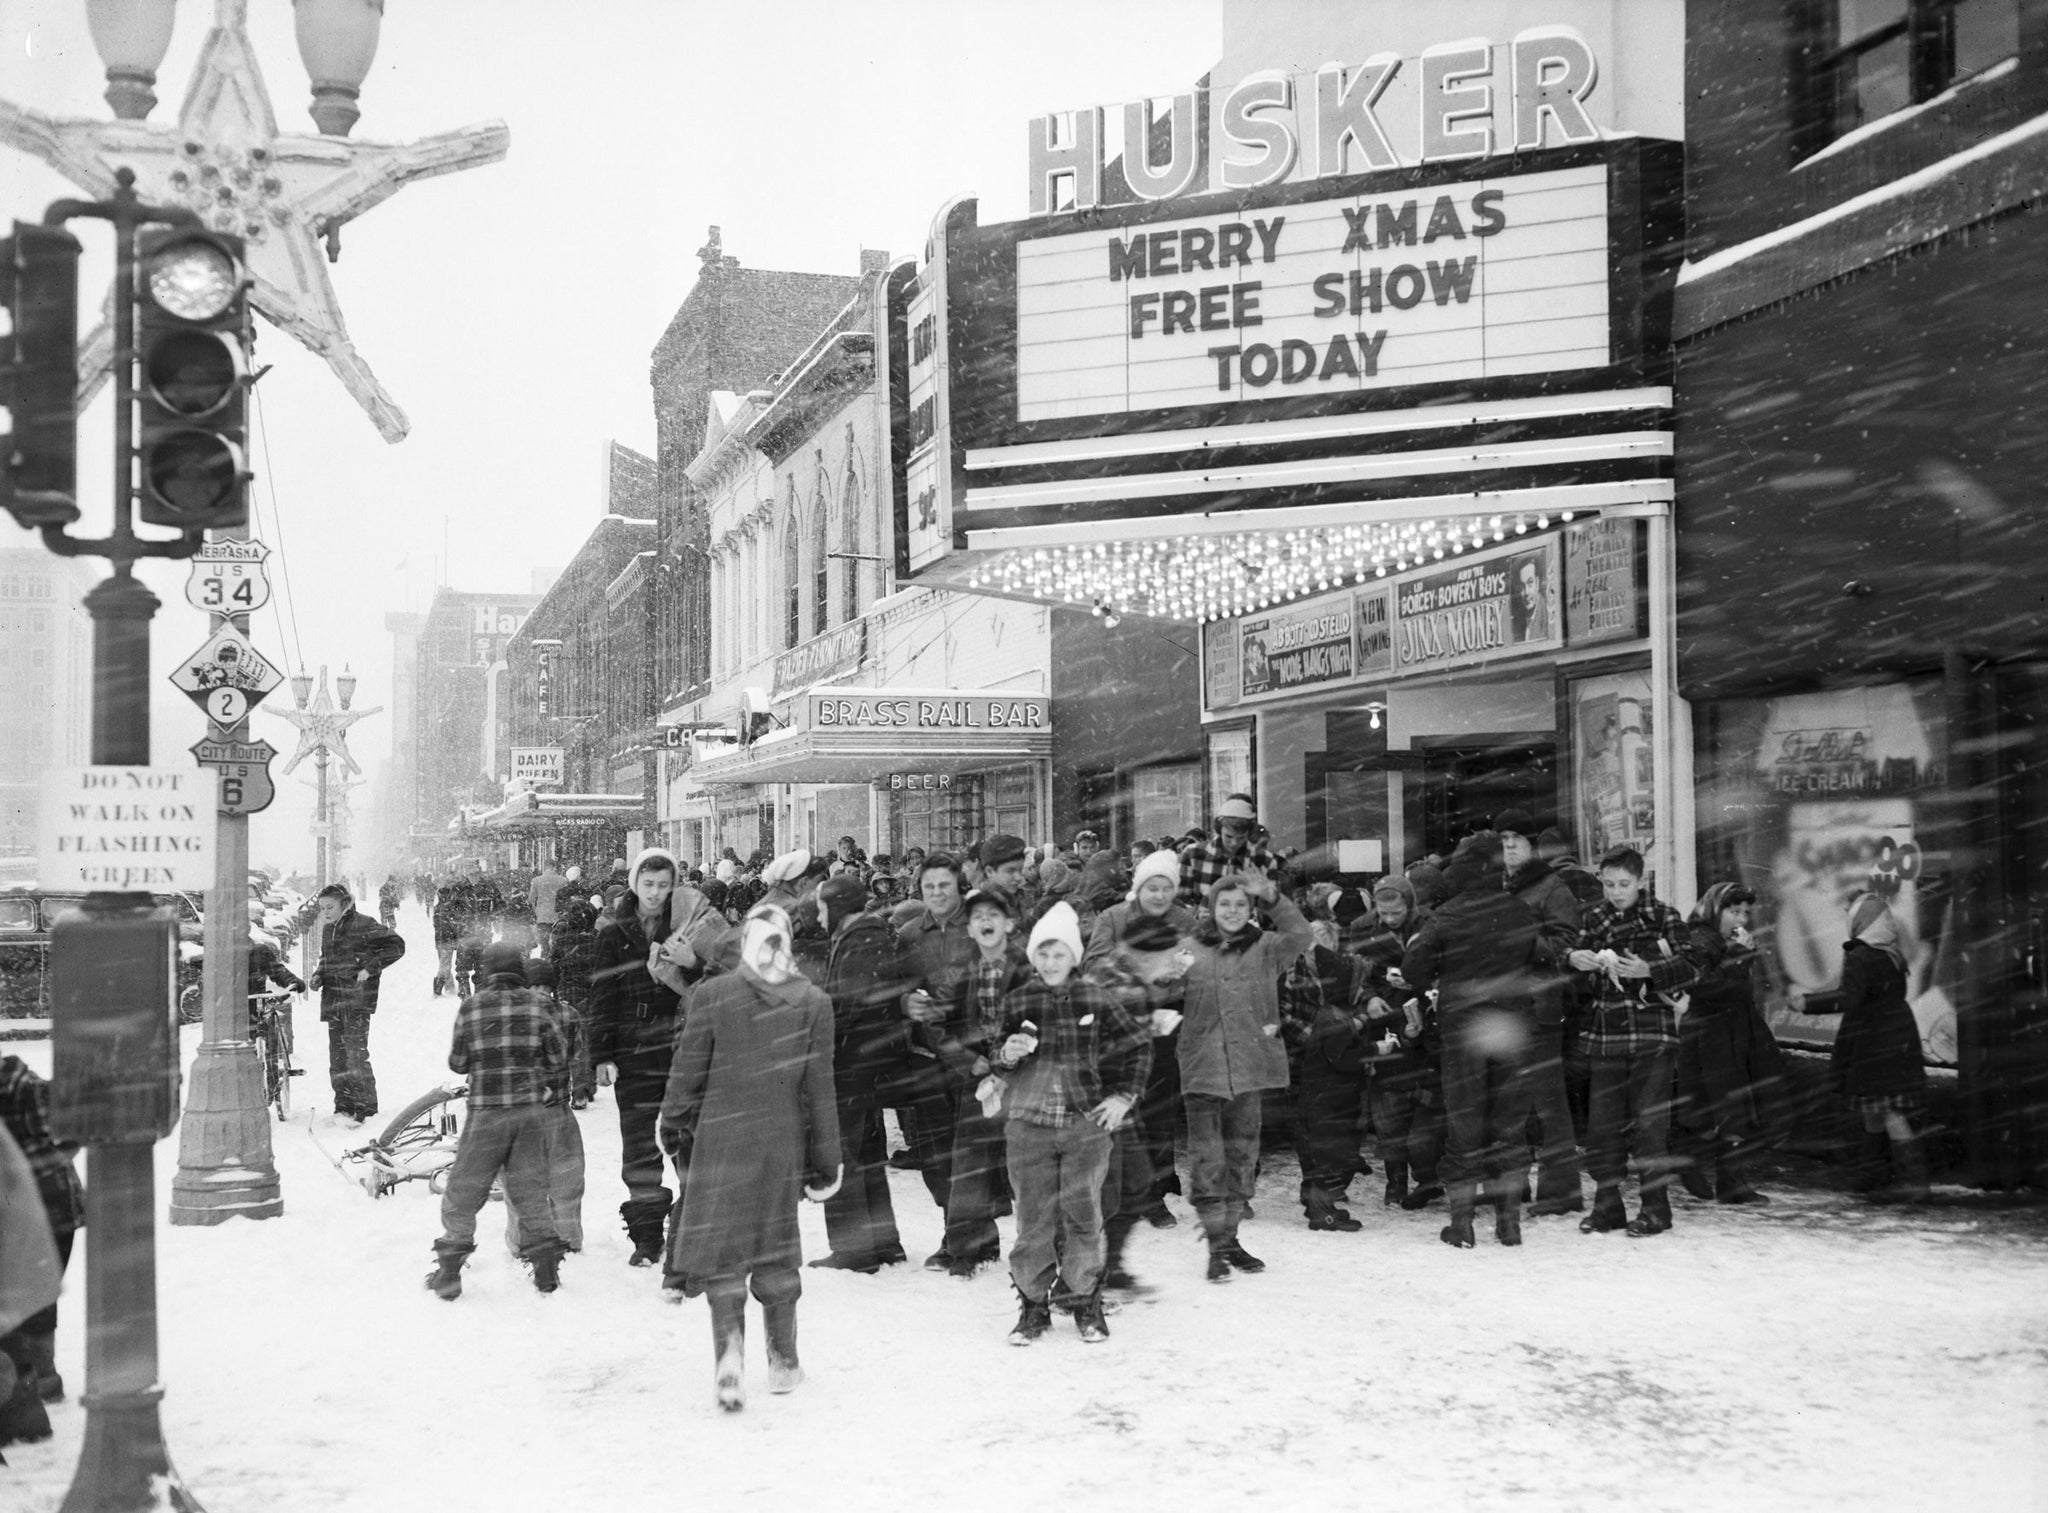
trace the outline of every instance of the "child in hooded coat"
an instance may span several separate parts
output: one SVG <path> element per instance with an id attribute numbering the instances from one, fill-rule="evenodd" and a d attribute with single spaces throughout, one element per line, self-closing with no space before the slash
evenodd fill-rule
<path id="1" fill-rule="evenodd" d="M 706 1295 L 713 1317 L 718 1404 L 730 1412 L 743 1406 L 744 1314 L 748 1289 L 763 1307 L 771 1392 L 788 1392 L 803 1380 L 796 1353 L 795 1306 L 801 1291 L 801 1249 L 797 1219 L 799 1197 L 823 1201 L 837 1189 L 842 1169 L 833 1072 L 834 1016 L 830 998 L 800 975 L 790 951 L 791 922 L 780 908 L 761 904 L 743 923 L 737 969 L 707 979 L 696 992 L 671 1067 L 660 1112 L 659 1139 L 686 1177 L 665 1268 L 678 1296 Z"/>

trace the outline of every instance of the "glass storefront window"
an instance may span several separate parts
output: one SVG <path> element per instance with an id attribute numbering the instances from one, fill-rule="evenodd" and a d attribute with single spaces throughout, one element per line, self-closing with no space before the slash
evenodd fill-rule
<path id="1" fill-rule="evenodd" d="M 1959 969 L 1948 861 L 1936 811 L 1946 802 L 1946 731 L 1938 679 L 1703 705 L 1696 710 L 1700 885 L 1733 878 L 1756 891 L 1758 931 L 1770 980 L 1766 1018 L 1788 1043 L 1830 1044 L 1840 1020 L 1794 1013 L 1785 1001 L 1790 985 L 1817 993 L 1838 985 L 1849 903 L 1864 890 L 1885 894 L 1897 921 L 1908 966 L 1908 995 L 1929 1061 L 1956 1061 L 1955 991 Z"/>

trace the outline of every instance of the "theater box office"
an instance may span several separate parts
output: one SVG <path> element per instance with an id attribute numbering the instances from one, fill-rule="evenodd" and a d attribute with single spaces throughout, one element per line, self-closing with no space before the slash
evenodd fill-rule
<path id="1" fill-rule="evenodd" d="M 941 212 L 904 319 L 912 447 L 898 497 L 899 570 L 923 582 L 1200 625 L 1206 803 L 1240 787 L 1254 792 L 1277 843 L 1343 851 L 1348 871 L 1381 871 L 1448 845 L 1510 803 L 1557 824 L 1583 853 L 1621 839 L 1643 846 L 1667 893 L 1690 881 L 1690 735 L 1672 676 L 1668 310 L 1676 253 L 1676 144 L 1629 139 L 1049 216 L 980 228 L 966 200 Z"/>

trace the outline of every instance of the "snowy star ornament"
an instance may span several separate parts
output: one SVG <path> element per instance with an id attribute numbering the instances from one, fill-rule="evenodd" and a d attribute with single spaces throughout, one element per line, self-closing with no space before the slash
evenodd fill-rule
<path id="1" fill-rule="evenodd" d="M 255 308 L 327 363 L 390 443 L 404 438 L 410 423 L 354 348 L 325 265 L 339 254 L 338 228 L 415 180 L 504 159 L 510 133 L 502 121 L 481 124 L 403 144 L 374 143 L 336 136 L 281 134 L 245 25 L 247 0 L 219 0 L 175 126 L 132 120 L 59 119 L 0 99 L 0 143 L 33 154 L 96 200 L 112 197 L 118 168 L 131 168 L 143 203 L 191 208 L 210 229 L 244 237 Z M 80 354 L 81 405 L 105 383 L 113 358 L 112 326 L 103 322 L 87 339 Z"/>
<path id="2" fill-rule="evenodd" d="M 298 745 L 282 772 L 288 776 L 308 757 L 324 749 L 336 757 L 345 773 L 357 773 L 361 770 L 347 748 L 346 731 L 354 723 L 381 710 L 381 706 L 358 710 L 340 710 L 333 704 L 328 690 L 327 669 L 322 666 L 316 692 L 304 710 L 272 710 L 266 711 L 294 724 L 301 732 Z"/>

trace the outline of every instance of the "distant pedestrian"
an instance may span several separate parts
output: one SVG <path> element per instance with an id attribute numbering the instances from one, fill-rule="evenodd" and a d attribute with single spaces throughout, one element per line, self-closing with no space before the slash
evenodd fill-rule
<path id="1" fill-rule="evenodd" d="M 705 1295 L 711 1308 L 718 1405 L 731 1412 L 744 1406 L 744 1305 L 749 1289 L 763 1308 L 770 1391 L 789 1392 L 803 1380 L 796 1347 L 796 1304 L 801 1291 L 801 1248 L 797 1219 L 799 1197 L 829 1200 L 839 1183 L 841 1160 L 833 1083 L 833 1009 L 827 996 L 796 972 L 789 919 L 773 905 L 757 907 L 742 924 L 738 969 L 709 979 L 696 991 L 670 1070 L 660 1111 L 660 1143 L 677 1162 L 683 1194 L 667 1258 L 664 1283 L 684 1296 Z"/>
<path id="2" fill-rule="evenodd" d="M 558 871 L 550 860 L 538 870 L 528 889 L 528 900 L 534 925 L 536 943 L 544 953 L 550 944 L 559 909 L 561 895 L 568 882 L 566 875 Z"/>
<path id="3" fill-rule="evenodd" d="M 358 913 L 347 887 L 336 882 L 318 894 L 319 955 L 310 984 L 322 993 L 321 1020 L 327 1025 L 331 1085 L 336 1115 L 357 1127 L 378 1111 L 378 1094 L 368 1046 L 369 1025 L 378 1005 L 382 973 L 404 956 L 406 946 L 401 936 Z"/>
<path id="4" fill-rule="evenodd" d="M 505 1197 L 516 1213 L 523 1252 L 538 1292 L 556 1291 L 564 1245 L 548 1206 L 549 1106 L 567 1062 L 567 1048 L 546 993 L 527 985 L 520 948 L 496 941 L 483 952 L 483 985 L 458 1008 L 448 1067 L 468 1079 L 467 1117 L 441 1202 L 442 1235 L 434 1244 L 438 1267 L 425 1278 L 427 1287 L 449 1302 L 461 1296 L 460 1270 L 475 1247 L 476 1215 L 487 1200 L 493 1181 L 501 1178 Z"/>
<path id="5" fill-rule="evenodd" d="M 402 897 L 402 889 L 396 875 L 391 873 L 380 887 L 378 897 L 380 922 L 388 929 L 395 927 L 397 911 Z"/>

